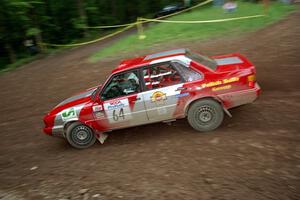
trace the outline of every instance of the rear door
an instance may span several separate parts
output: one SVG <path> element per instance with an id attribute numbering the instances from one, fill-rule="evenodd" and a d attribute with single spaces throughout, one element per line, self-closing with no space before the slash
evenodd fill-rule
<path id="1" fill-rule="evenodd" d="M 148 117 L 150 122 L 160 121 L 164 120 L 173 119 L 176 109 L 178 100 L 178 96 L 185 88 L 182 87 L 184 82 L 181 76 L 176 69 L 172 66 L 171 62 L 162 63 L 148 66 L 147 66 L 142 69 L 142 75 L 144 78 L 144 88 L 143 97 Z"/>
<path id="2" fill-rule="evenodd" d="M 140 94 L 141 88 L 141 82 L 138 74 L 138 70 L 133 70 L 120 73 L 115 75 L 108 81 L 100 95 L 102 107 L 100 110 L 95 112 L 95 118 L 100 127 L 104 127 L 107 129 L 114 129 L 133 126 L 146 123 L 148 122 L 148 119 L 143 98 L 143 95 Z"/>

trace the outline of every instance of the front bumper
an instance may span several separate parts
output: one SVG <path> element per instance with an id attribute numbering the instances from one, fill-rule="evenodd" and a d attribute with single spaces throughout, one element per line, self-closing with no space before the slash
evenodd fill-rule
<path id="1" fill-rule="evenodd" d="M 43 129 L 44 133 L 48 135 L 52 135 L 52 128 L 50 127 L 46 127 L 44 128 Z"/>
<path id="2" fill-rule="evenodd" d="M 64 128 L 63 126 L 55 126 L 53 127 L 46 127 L 43 129 L 44 133 L 51 136 L 60 137 L 65 137 Z"/>

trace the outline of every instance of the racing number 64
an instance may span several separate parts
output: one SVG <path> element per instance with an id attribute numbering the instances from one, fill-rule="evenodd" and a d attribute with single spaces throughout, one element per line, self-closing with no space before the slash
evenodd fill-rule
<path id="1" fill-rule="evenodd" d="M 119 121 L 119 120 L 121 117 L 123 121 L 125 118 L 124 111 L 122 107 L 119 111 L 119 113 L 117 113 L 117 110 L 113 110 L 113 120 L 115 121 Z"/>

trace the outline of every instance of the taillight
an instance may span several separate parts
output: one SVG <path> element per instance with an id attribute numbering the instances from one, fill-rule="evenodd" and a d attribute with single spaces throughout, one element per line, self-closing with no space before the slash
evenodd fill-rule
<path id="1" fill-rule="evenodd" d="M 251 74 L 253 75 L 249 75 L 248 78 L 247 76 L 248 82 L 249 87 L 254 87 L 255 86 L 256 78 L 255 74 Z"/>

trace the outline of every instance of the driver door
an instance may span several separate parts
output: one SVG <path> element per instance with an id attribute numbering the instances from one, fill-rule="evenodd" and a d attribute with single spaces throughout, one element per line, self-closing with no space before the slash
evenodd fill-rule
<path id="1" fill-rule="evenodd" d="M 105 86 L 100 94 L 100 103 L 101 109 L 94 111 L 94 116 L 99 126 L 104 130 L 108 130 L 134 126 L 141 124 L 147 123 L 148 119 L 147 114 L 145 108 L 143 95 L 140 95 L 141 89 L 141 84 L 139 76 L 137 70 L 122 72 L 111 77 Z"/>

